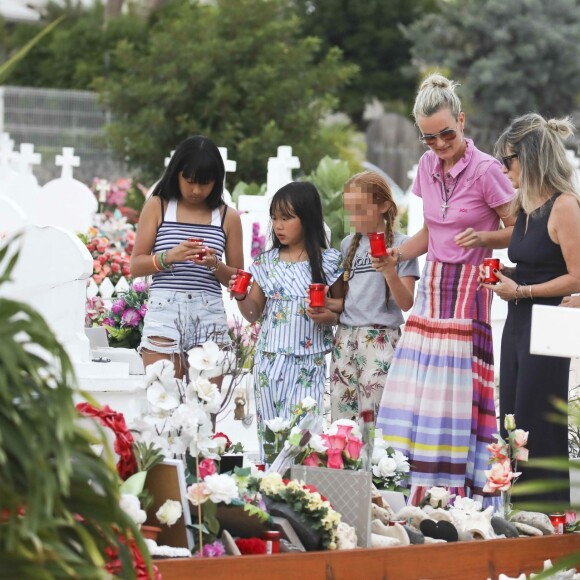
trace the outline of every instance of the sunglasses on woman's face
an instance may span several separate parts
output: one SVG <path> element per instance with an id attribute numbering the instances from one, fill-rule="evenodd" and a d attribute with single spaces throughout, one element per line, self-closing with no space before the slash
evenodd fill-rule
<path id="1" fill-rule="evenodd" d="M 455 139 L 457 135 L 457 130 L 448 128 L 438 133 L 434 134 L 423 134 L 419 139 L 420 141 L 429 146 L 435 145 L 438 137 L 447 142 Z"/>
<path id="2" fill-rule="evenodd" d="M 513 159 L 518 157 L 518 153 L 515 153 L 510 155 L 501 157 L 501 160 L 503 164 L 508 171 L 510 171 L 511 167 L 511 163 Z"/>

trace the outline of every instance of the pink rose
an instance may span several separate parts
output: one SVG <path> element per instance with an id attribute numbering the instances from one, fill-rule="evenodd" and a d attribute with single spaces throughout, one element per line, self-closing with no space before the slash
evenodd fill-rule
<path id="1" fill-rule="evenodd" d="M 213 460 L 208 458 L 204 458 L 199 464 L 199 468 L 200 478 L 203 480 L 206 476 L 215 474 L 217 471 L 216 465 Z"/>
<path id="2" fill-rule="evenodd" d="M 516 448 L 517 447 L 522 447 L 526 445 L 528 441 L 528 438 L 529 432 L 526 432 L 521 429 L 517 429 L 514 431 L 513 438 L 513 442 Z"/>
<path id="3" fill-rule="evenodd" d="M 355 460 L 359 459 L 361 450 L 363 446 L 363 442 L 356 437 L 348 437 L 348 441 L 346 451 L 347 456 L 351 459 Z"/>
<path id="4" fill-rule="evenodd" d="M 511 465 L 509 461 L 505 461 L 500 463 L 494 463 L 489 471 L 485 471 L 485 475 L 489 478 L 488 479 L 483 489 L 484 492 L 491 493 L 498 491 L 507 491 L 512 484 L 513 480 L 522 473 L 516 472 L 515 474 L 512 470 Z"/>
<path id="5" fill-rule="evenodd" d="M 503 461 L 503 460 L 507 459 L 506 446 L 498 443 L 492 443 L 485 448 L 491 453 L 493 458 L 499 461 Z"/>
<path id="6" fill-rule="evenodd" d="M 337 434 L 337 435 L 326 435 L 326 441 L 328 444 L 329 448 L 339 450 L 341 451 L 345 449 L 347 440 L 346 436 Z"/>
<path id="7" fill-rule="evenodd" d="M 518 461 L 528 461 L 529 450 L 527 448 L 523 447 L 517 447 L 515 450 L 514 455 L 514 459 Z"/>
<path id="8" fill-rule="evenodd" d="M 320 466 L 321 462 L 320 458 L 316 452 L 314 452 L 309 455 L 302 461 L 302 465 L 309 466 L 317 467 Z"/>
<path id="9" fill-rule="evenodd" d="M 333 469 L 343 469 L 344 465 L 342 457 L 342 450 L 338 449 L 328 449 L 327 452 L 328 459 L 327 463 L 327 467 Z"/>
<path id="10" fill-rule="evenodd" d="M 337 425 L 337 435 L 347 437 L 349 436 L 354 426 L 350 425 Z"/>
<path id="11" fill-rule="evenodd" d="M 209 498 L 210 493 L 205 484 L 206 483 L 193 483 L 187 490 L 187 496 L 190 502 L 195 506 L 205 503 Z"/>

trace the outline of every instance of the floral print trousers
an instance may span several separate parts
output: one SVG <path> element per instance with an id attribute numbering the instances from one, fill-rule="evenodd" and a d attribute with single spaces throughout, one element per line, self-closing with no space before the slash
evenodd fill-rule
<path id="1" fill-rule="evenodd" d="M 339 419 L 350 419 L 359 422 L 359 413 L 372 410 L 375 419 L 381 400 L 386 378 L 395 349 L 401 335 L 401 328 L 369 327 L 352 327 L 339 324 L 335 337 L 330 370 L 331 416 L 332 421 Z"/>

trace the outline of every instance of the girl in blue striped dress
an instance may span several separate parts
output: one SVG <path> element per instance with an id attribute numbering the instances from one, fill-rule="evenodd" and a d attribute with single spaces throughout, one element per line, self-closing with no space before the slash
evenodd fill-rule
<path id="1" fill-rule="evenodd" d="M 164 173 L 144 207 L 140 216 L 131 264 L 131 276 L 152 276 L 152 280 L 140 348 L 145 366 L 162 359 L 173 360 L 177 378 L 183 375 L 182 354 L 210 339 L 224 346 L 230 342 L 226 315 L 222 297 L 221 284 L 227 285 L 230 278 L 243 264 L 241 220 L 237 212 L 230 210 L 223 200 L 225 172 L 223 160 L 216 145 L 205 136 L 192 136 L 178 145 Z"/>
<path id="2" fill-rule="evenodd" d="M 341 255 L 336 249 L 329 249 L 325 234 L 320 196 L 312 183 L 295 183 L 282 187 L 273 197 L 270 208 L 272 249 L 259 255 L 250 267 L 254 281 L 248 294 L 242 298 L 236 296 L 241 314 L 251 323 L 262 317 L 261 329 L 257 344 L 254 365 L 254 378 L 259 438 L 263 437 L 264 421 L 277 417 L 290 418 L 295 407 L 309 395 L 317 401 L 319 411 L 323 410 L 323 399 L 326 376 L 325 354 L 331 350 L 333 338 L 332 324 L 336 324 L 336 315 L 327 308 L 310 308 L 307 301 L 308 288 L 311 283 L 326 283 L 333 298 L 341 297 L 343 293 Z"/>

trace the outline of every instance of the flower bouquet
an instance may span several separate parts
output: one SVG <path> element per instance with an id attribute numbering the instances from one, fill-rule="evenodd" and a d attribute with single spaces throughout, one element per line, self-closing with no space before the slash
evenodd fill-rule
<path id="1" fill-rule="evenodd" d="M 147 308 L 147 302 L 148 296 L 147 287 L 144 282 L 137 281 L 133 283 L 132 287 L 126 292 L 122 293 L 113 303 L 109 311 L 104 314 L 100 321 L 100 325 L 104 326 L 107 330 L 110 345 L 116 347 L 135 348 L 140 345 L 143 327 L 143 321 Z"/>
<path id="2" fill-rule="evenodd" d="M 255 347 L 260 330 L 260 325 L 257 321 L 251 324 L 245 324 L 239 320 L 239 318 L 234 317 L 234 319 L 228 320 L 229 334 L 232 344 L 233 351 L 240 367 L 248 371 L 252 371 L 255 351 Z"/>
<path id="3" fill-rule="evenodd" d="M 509 520 L 512 511 L 511 496 L 513 486 L 521 474 L 517 469 L 517 461 L 528 461 L 529 451 L 524 447 L 527 443 L 529 433 L 517 428 L 514 415 L 508 414 L 504 416 L 504 427 L 507 432 L 507 437 L 505 441 L 499 434 L 494 434 L 497 442 L 486 446 L 491 453 L 490 463 L 492 468 L 484 473 L 488 478 L 483 490 L 488 493 L 501 492 L 503 501 L 504 518 Z"/>
<path id="4" fill-rule="evenodd" d="M 101 234 L 97 228 L 91 228 L 87 235 L 79 234 L 79 238 L 83 241 L 90 253 L 93 259 L 93 280 L 99 286 L 107 277 L 114 287 L 122 277 L 128 278 L 130 275 L 130 264 L 131 254 L 135 233 L 131 228 L 130 233 L 131 241 L 124 242 L 125 248 L 119 248 L 120 243 L 114 243 L 107 237 Z"/>
<path id="5" fill-rule="evenodd" d="M 371 462 L 372 466 L 373 482 L 378 489 L 383 490 L 400 492 L 406 495 L 409 493 L 406 487 L 406 481 L 410 475 L 410 465 L 407 457 L 399 451 L 391 448 L 383 438 L 381 430 L 376 430 L 375 435 L 373 451 Z"/>
<path id="6" fill-rule="evenodd" d="M 99 203 L 99 211 L 106 216 L 118 214 L 133 224 L 137 223 L 139 215 L 147 194 L 147 188 L 141 184 L 129 178 L 120 178 L 113 182 L 104 179 L 94 178 L 91 188 L 95 194 Z"/>

